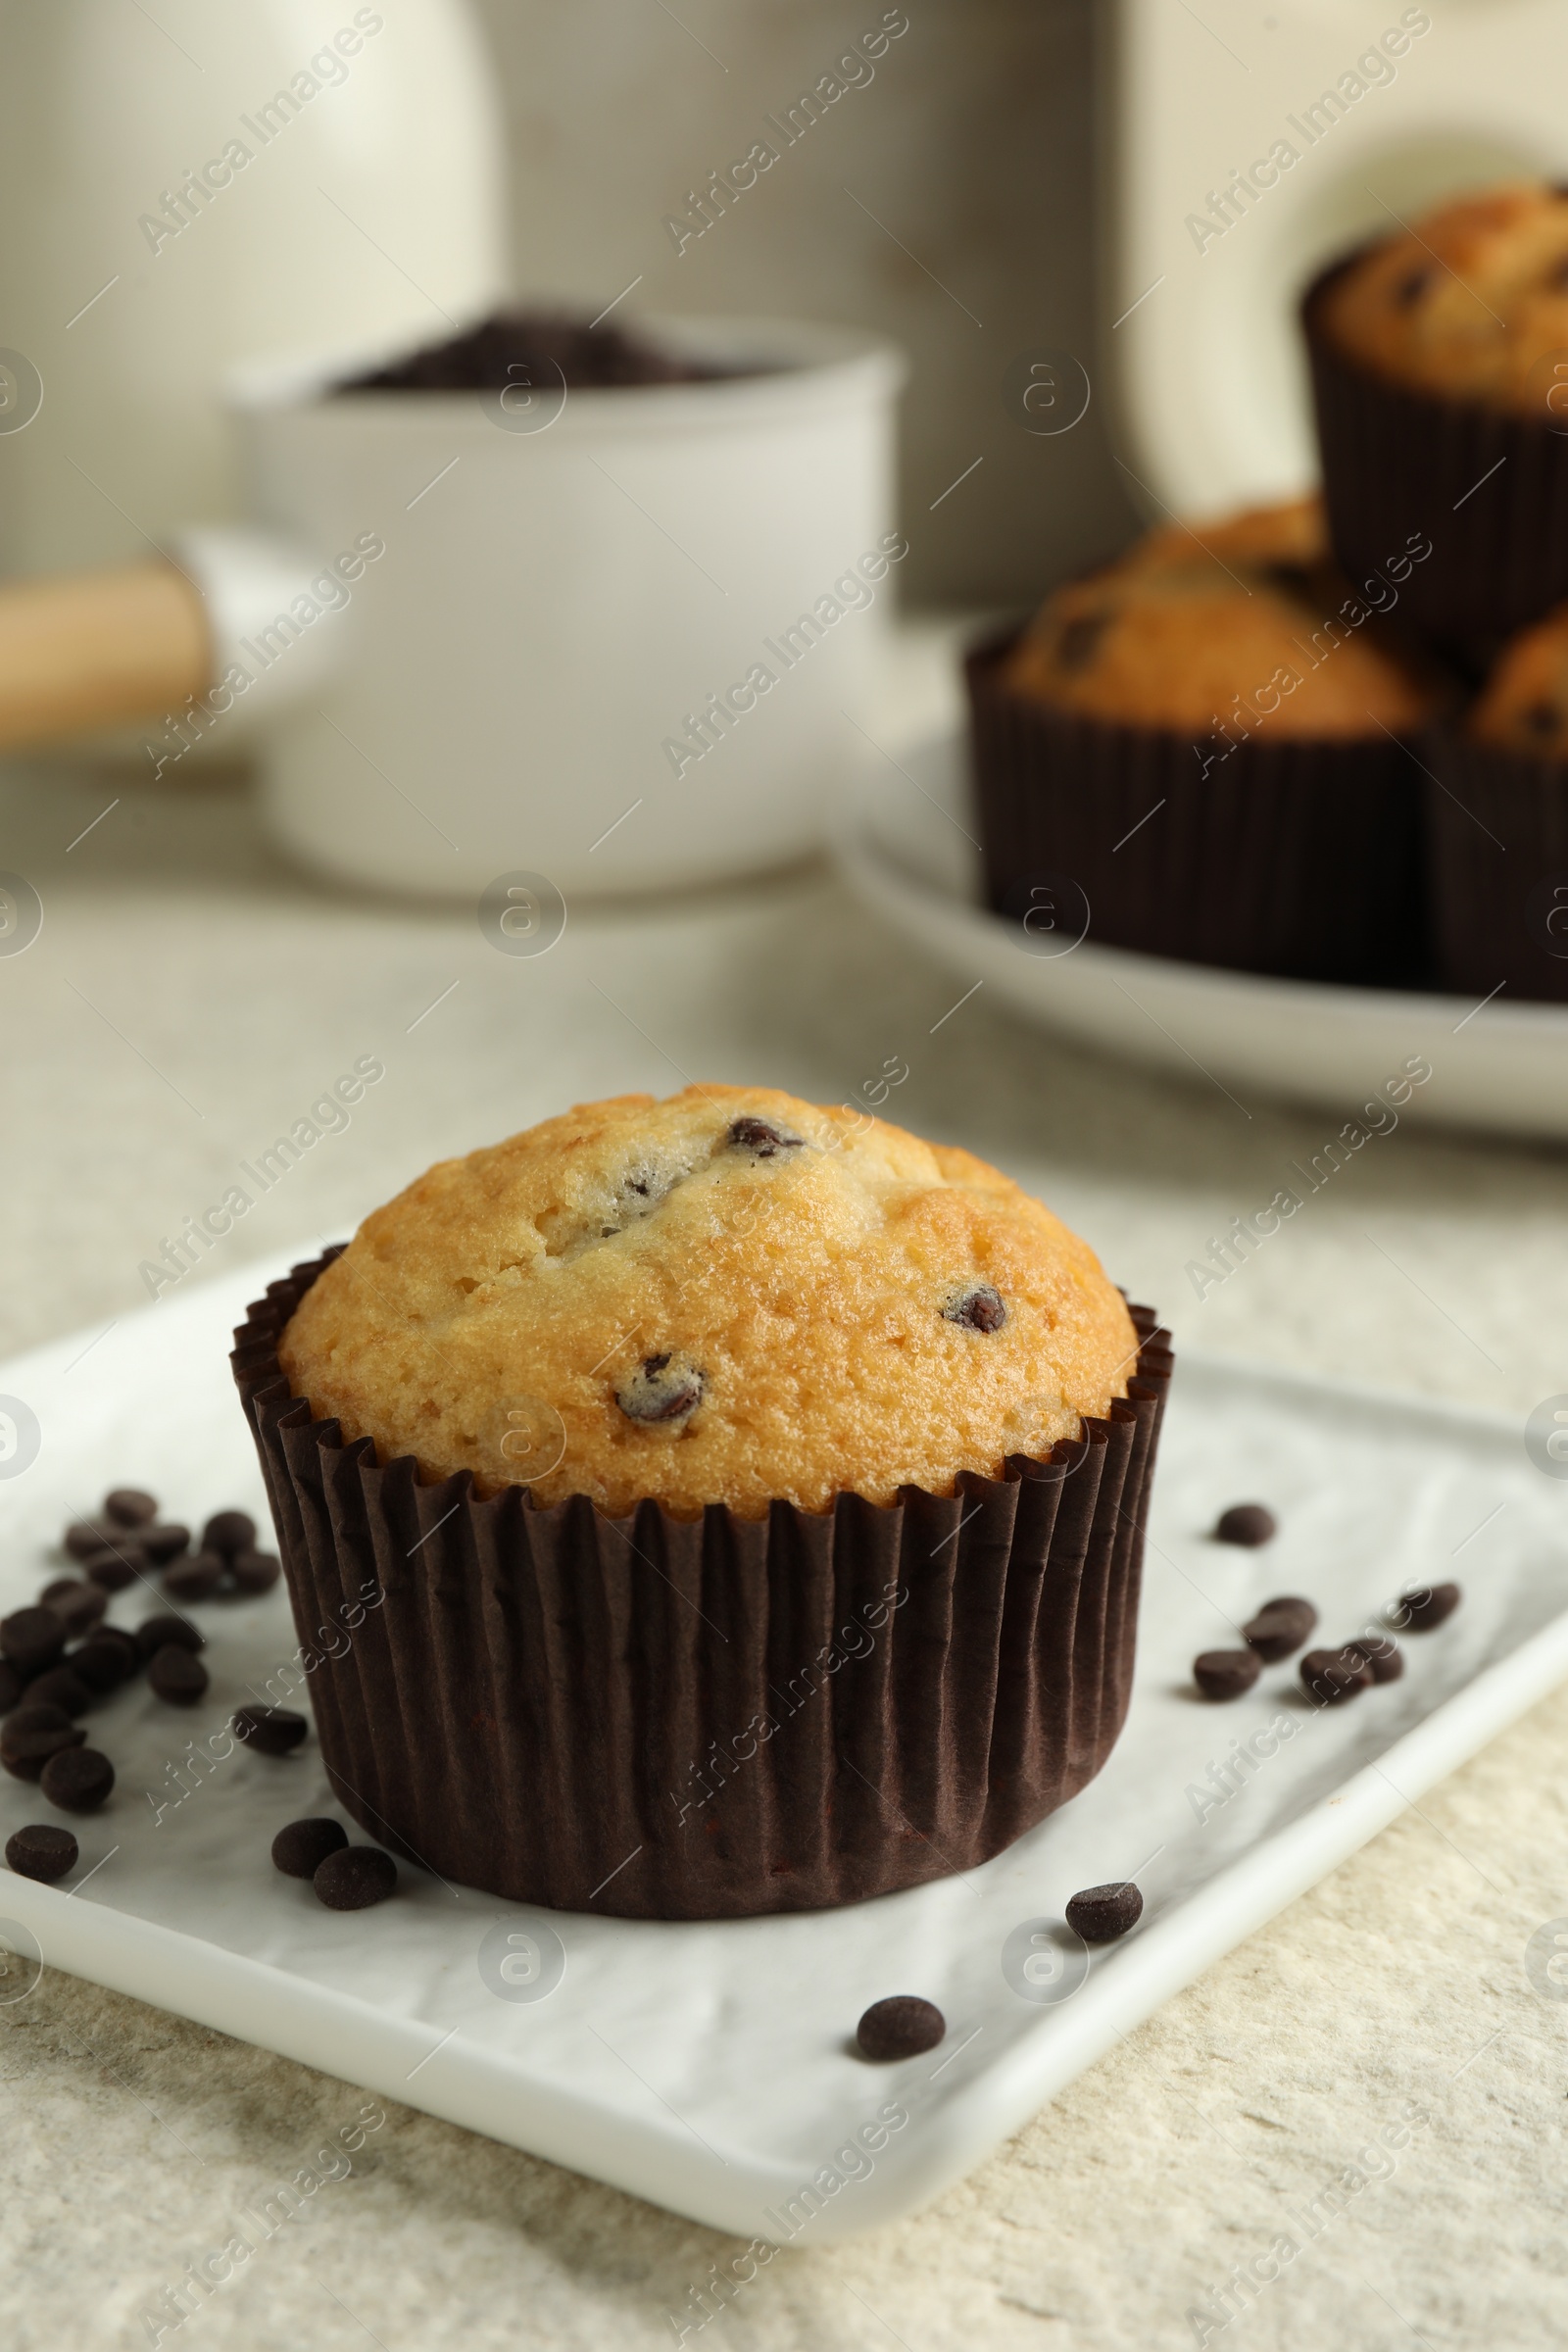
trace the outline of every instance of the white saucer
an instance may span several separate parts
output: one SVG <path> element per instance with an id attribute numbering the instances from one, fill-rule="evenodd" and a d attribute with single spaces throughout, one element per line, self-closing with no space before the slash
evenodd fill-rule
<path id="1" fill-rule="evenodd" d="M 861 902 L 967 984 L 983 982 L 993 996 L 1036 1022 L 1092 1047 L 1201 1084 L 1211 1081 L 1246 1107 L 1257 1097 L 1281 1097 L 1331 1108 L 1344 1120 L 1411 1059 L 1430 1063 L 1432 1076 L 1412 1090 L 1399 1114 L 1414 1120 L 1535 1137 L 1568 1138 L 1568 1006 L 1510 1002 L 1505 993 L 1485 1004 L 1440 995 L 1287 981 L 1175 961 L 1039 931 L 1034 953 L 1020 929 L 985 908 L 961 741 L 948 735 L 923 744 L 897 763 L 885 759 L 842 808 L 833 847 L 841 872 Z"/>

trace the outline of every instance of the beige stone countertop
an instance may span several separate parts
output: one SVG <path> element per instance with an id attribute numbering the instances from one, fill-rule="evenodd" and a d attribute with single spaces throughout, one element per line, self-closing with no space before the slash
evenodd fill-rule
<path id="1" fill-rule="evenodd" d="M 905 1124 L 1001 1162 L 1084 1232 L 1132 1295 L 1160 1302 L 1182 1341 L 1525 1414 L 1568 1384 L 1568 1188 L 1563 1154 L 1399 1126 L 1200 1306 L 1183 1265 L 1331 1131 L 1324 1118 L 1101 1063 L 975 1000 L 932 1032 L 959 991 L 861 913 L 825 871 L 573 916 L 557 950 L 533 961 L 495 955 L 468 909 L 361 900 L 294 873 L 266 847 L 244 791 L 220 778 L 167 795 L 88 768 L 36 764 L 0 777 L 0 866 L 25 874 L 45 899 L 45 931 L 28 954 L 0 963 L 5 1350 L 142 1304 L 137 1266 L 362 1053 L 384 1060 L 386 1079 L 255 1208 L 223 1261 L 342 1233 L 433 1158 L 490 1141 L 580 1099 L 708 1077 L 839 1100 L 895 1055 L 911 1073 L 887 1108 Z M 1568 2008 L 1531 1991 L 1521 1955 L 1536 1927 L 1568 1912 L 1568 1692 L 1544 1704 L 1137 2032 L 929 2211 L 858 2243 L 780 2254 L 696 2342 L 743 2351 L 1151 2351 L 1206 2341 L 1265 2348 L 1558 2345 L 1564 2333 Z M 89 2352 L 154 2341 L 142 2314 L 235 2227 L 237 2211 L 356 2116 L 363 2092 L 56 1973 L 0 2015 L 0 2212 L 8 2345 Z M 732 2245 L 714 2232 L 415 2112 L 390 2105 L 352 2170 L 162 2343 L 262 2352 L 671 2346 L 671 2312 Z M 1312 2200 L 1410 2100 L 1431 2123 L 1223 2332 L 1188 2316 L 1285 2230 L 1284 2206 Z"/>

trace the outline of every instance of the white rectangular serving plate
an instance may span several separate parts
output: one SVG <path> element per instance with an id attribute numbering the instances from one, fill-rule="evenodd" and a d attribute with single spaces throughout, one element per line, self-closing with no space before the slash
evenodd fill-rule
<path id="1" fill-rule="evenodd" d="M 836 1911 L 695 1926 L 531 1912 L 401 1865 L 397 1897 L 368 1913 L 334 1914 L 270 1864 L 270 1839 L 284 1821 L 334 1807 L 314 1740 L 289 1760 L 257 1755 L 222 1737 L 229 1718 L 296 1650 L 285 1595 L 187 1608 L 207 1633 L 211 1690 L 190 1711 L 160 1703 L 141 1680 L 86 1719 L 120 1776 L 109 1807 L 72 1822 L 82 1847 L 76 1873 L 53 1888 L 9 1874 L 0 1883 L 0 1938 L 56 1966 L 535 2153 L 740 2236 L 825 2244 L 911 2212 L 965 2173 L 1119 2037 L 1568 1675 L 1568 1487 L 1535 1468 L 1513 1421 L 1191 1353 L 1178 1361 L 1153 1495 L 1137 1678 L 1128 1723 L 1107 1768 L 1079 1797 L 980 1871 Z M 168 1514 L 192 1524 L 229 1503 L 266 1515 L 261 1480 L 225 1361 L 231 1327 L 284 1260 L 193 1285 L 108 1328 L 44 1347 L 0 1368 L 0 1412 L 21 1398 L 42 1431 L 36 1460 L 0 1480 L 0 1609 L 23 1606 L 62 1566 L 61 1526 L 118 1483 L 151 1487 Z M 1402 1588 L 1450 1576 L 1464 1583 L 1465 1603 L 1441 1630 L 1405 1639 L 1406 1675 L 1332 1711 L 1310 1706 L 1291 1662 L 1269 1669 L 1241 1702 L 1202 1704 L 1189 1680 L 1195 1652 L 1237 1644 L 1235 1627 L 1272 1594 L 1299 1592 L 1319 1606 L 1322 1642 L 1350 1639 Z M 1062 1913 L 1077 1888 L 1137 1874 L 1144 1919 L 1064 1996 Z M 564 1975 L 544 1999 L 500 1997 L 479 1974 L 478 1945 L 499 1920 L 524 1934 L 544 1919 L 565 1946 Z M 922 1993 L 945 2011 L 947 2039 L 925 2058 L 872 2067 L 854 2052 L 856 2020 L 877 1997 Z M 1268 1501 L 1282 1525 L 1271 1546 L 1247 1552 L 1208 1539 L 1218 1510 L 1243 1498 Z M 34 1786 L 0 1782 L 0 1836 L 54 1815 Z M 1209 1771 L 1260 1732 L 1277 1751 L 1229 1774 L 1236 1792 L 1218 1803 Z M 1034 1947 L 1035 1998 L 1003 1948 L 1027 1922 L 1057 1940 Z M 114 1598 L 112 1619 L 132 1627 L 159 1602 L 136 1588 Z M 230 1755 L 175 1778 L 188 1744 Z"/>

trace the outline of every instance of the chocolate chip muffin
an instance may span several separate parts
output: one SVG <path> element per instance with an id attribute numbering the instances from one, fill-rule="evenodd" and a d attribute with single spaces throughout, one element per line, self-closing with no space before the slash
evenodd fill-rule
<path id="1" fill-rule="evenodd" d="M 409 1453 L 431 1482 L 466 1470 L 486 1495 L 519 1477 L 517 1433 L 551 1432 L 528 1485 L 543 1505 L 579 1493 L 617 1518 L 646 1496 L 688 1518 L 713 1503 L 756 1519 L 777 1498 L 818 1513 L 845 1490 L 888 1505 L 905 1484 L 947 1495 L 962 1470 L 997 1476 L 1008 1451 L 1044 1452 L 1124 1394 L 1138 1347 L 1125 1304 L 1086 1246 L 1006 1177 L 961 1151 L 931 1146 L 898 1128 L 763 1090 L 694 1086 L 663 1103 L 639 1095 L 583 1106 L 484 1151 L 434 1167 L 366 1224 L 306 1298 L 282 1339 L 280 1362 L 298 1392 L 387 1459 Z"/>
<path id="2" fill-rule="evenodd" d="M 1081 1788 L 1108 1756 L 1129 1702 L 1147 1496 L 1171 1353 L 1149 1309 L 1127 1307 L 1086 1245 L 1006 1178 L 962 1151 L 768 1090 L 711 1087 L 593 1103 L 427 1173 L 337 1250 L 270 1287 L 236 1337 L 233 1367 L 268 1483 L 302 1647 L 290 1691 L 309 1687 L 332 1788 L 349 1814 L 406 1857 L 505 1898 L 646 1917 L 713 1917 L 808 1908 L 867 1897 L 985 1862 Z"/>
<path id="3" fill-rule="evenodd" d="M 1425 722 L 1436 703 L 1433 682 L 1377 635 L 1377 604 L 1355 595 L 1329 559 L 1319 504 L 1307 499 L 1214 521 L 1171 526 L 1152 534 L 1121 561 L 1056 590 L 1024 631 L 1002 672 L 1003 683 L 1053 708 L 1121 724 L 1180 731 L 1224 759 L 1233 743 L 1266 727 L 1271 738 L 1374 739 L 1380 726 L 1396 732 Z M 1396 605 L 1396 593 L 1382 584 L 1381 603 Z"/>
<path id="4" fill-rule="evenodd" d="M 1444 726 L 1435 735 L 1429 756 L 1433 774 L 1428 796 L 1434 933 L 1440 981 L 1456 992 L 1483 997 L 1504 988 L 1512 998 L 1568 1002 L 1568 607 L 1562 607 L 1507 644 L 1461 725 Z"/>
<path id="5" fill-rule="evenodd" d="M 1320 327 L 1348 356 L 1397 384 L 1520 415 L 1540 413 L 1553 384 L 1562 384 L 1557 406 L 1568 406 L 1568 368 L 1561 378 L 1543 374 L 1543 363 L 1568 357 L 1568 193 L 1538 181 L 1518 181 L 1448 200 L 1367 249 L 1338 276 L 1321 304 Z"/>
<path id="6" fill-rule="evenodd" d="M 1344 567 L 1357 578 L 1415 531 L 1429 535 L 1435 553 L 1409 585 L 1409 613 L 1454 658 L 1479 672 L 1509 633 L 1539 617 L 1568 590 L 1568 193 L 1540 181 L 1520 181 L 1458 195 L 1337 263 L 1315 281 L 1303 305 L 1333 546 Z"/>
<path id="7" fill-rule="evenodd" d="M 1392 982 L 1422 965 L 1418 775 L 1402 745 L 1442 706 L 1444 687 L 1398 627 L 1406 583 L 1423 557 L 1420 545 L 1393 552 L 1386 568 L 1353 587 L 1330 561 L 1318 503 L 1308 500 L 1156 530 L 1117 562 L 1058 588 L 1025 628 L 977 647 L 968 663 L 978 814 L 990 905 L 1020 927 L 1019 944 L 1035 955 L 1063 952 L 1080 939 L 1189 960 L 1301 978 Z M 1043 905 L 1066 916 L 1047 932 L 1036 917 Z"/>

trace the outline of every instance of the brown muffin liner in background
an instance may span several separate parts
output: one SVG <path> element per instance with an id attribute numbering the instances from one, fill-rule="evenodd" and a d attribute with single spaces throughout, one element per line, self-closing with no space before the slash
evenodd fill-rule
<path id="1" fill-rule="evenodd" d="M 1436 730 L 1429 743 L 1428 817 L 1432 930 L 1439 985 L 1480 998 L 1505 987 L 1508 999 L 1568 1003 L 1568 760 L 1530 756 L 1469 738 L 1453 727 Z"/>
<path id="2" fill-rule="evenodd" d="M 1396 384 L 1341 350 L 1322 330 L 1323 302 L 1334 283 L 1362 257 L 1356 253 L 1325 271 L 1309 287 L 1300 309 L 1308 352 L 1329 530 L 1337 560 L 1354 584 L 1382 569 L 1398 592 L 1400 616 L 1478 675 L 1506 638 L 1568 596 L 1568 438 L 1541 419 Z M 1403 554 L 1412 533 L 1431 540 L 1432 552 L 1399 581 L 1385 566 Z"/>
<path id="3" fill-rule="evenodd" d="M 976 793 L 988 902 L 998 912 L 1019 921 L 1029 913 L 1033 889 L 1049 876 L 1074 883 L 1087 899 L 1090 940 L 1169 957 L 1291 978 L 1388 985 L 1424 981 L 1426 968 L 1420 772 L 1401 746 L 1381 733 L 1371 742 L 1268 740 L 1266 726 L 1202 771 L 1191 737 L 1166 730 L 1116 725 L 1053 709 L 1006 686 L 1001 672 L 1019 633 L 1016 629 L 975 647 L 966 661 Z M 1038 922 L 1027 945 L 1037 952 L 1044 943 Z"/>
<path id="4" fill-rule="evenodd" d="M 275 1352 L 283 1326 L 336 1250 L 271 1285 L 237 1333 L 232 1365 L 267 1481 L 320 1739 L 327 1773 L 345 1809 L 378 1841 L 451 1879 L 514 1900 L 632 1917 L 706 1918 L 811 1909 L 866 1898 L 978 1866 L 1078 1791 L 1104 1764 L 1124 1720 L 1131 1683 L 1148 1491 L 1173 1356 L 1151 1309 L 1131 1308 L 1141 1347 L 1128 1397 L 1042 1461 L 1009 1456 L 1003 1479 L 964 1475 L 951 1499 L 906 1488 L 892 1507 L 845 1494 L 820 1516 L 775 1502 L 766 1521 L 742 1520 L 716 1505 L 689 1524 L 645 1501 L 629 1521 L 609 1522 L 582 1496 L 543 1510 L 519 1487 L 477 1500 L 467 1473 L 420 1487 L 412 1456 L 385 1463 L 291 1395 Z"/>

